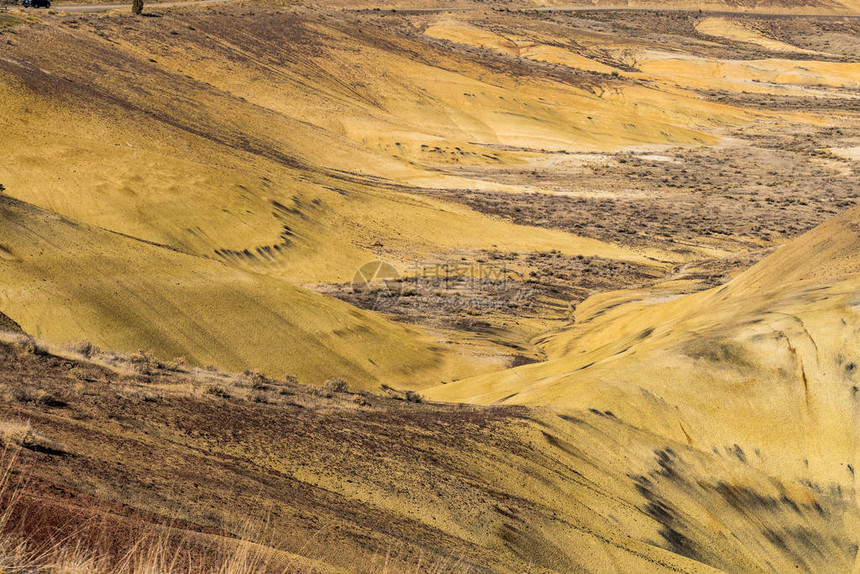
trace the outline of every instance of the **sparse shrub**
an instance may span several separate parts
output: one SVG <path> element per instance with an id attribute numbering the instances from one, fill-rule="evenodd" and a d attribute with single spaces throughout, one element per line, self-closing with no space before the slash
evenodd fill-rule
<path id="1" fill-rule="evenodd" d="M 344 393 L 349 392 L 349 388 L 347 383 L 344 379 L 340 378 L 334 378 L 325 382 L 323 386 L 323 391 L 330 393 Z"/>
<path id="2" fill-rule="evenodd" d="M 70 350 L 75 353 L 89 359 L 96 355 L 100 352 L 100 349 L 87 340 L 71 345 Z"/>
<path id="3" fill-rule="evenodd" d="M 123 386 L 119 386 L 115 388 L 118 395 L 128 398 L 138 400 L 142 402 L 157 403 L 161 401 L 161 395 L 154 393 L 149 390 Z"/>
<path id="4" fill-rule="evenodd" d="M 298 379 L 295 375 L 289 374 L 285 374 L 284 379 L 287 384 L 293 385 L 297 385 L 299 384 L 299 380 Z"/>
<path id="5" fill-rule="evenodd" d="M 133 0 L 132 6 L 132 10 L 133 14 L 138 15 L 142 14 L 144 4 L 143 0 Z"/>
<path id="6" fill-rule="evenodd" d="M 33 355 L 47 355 L 47 350 L 37 342 L 34 338 L 27 336 L 17 339 L 16 345 L 20 350 Z"/>
<path id="7" fill-rule="evenodd" d="M 144 375 L 149 375 L 154 373 L 158 369 L 163 368 L 163 365 L 153 355 L 152 351 L 146 352 L 142 350 L 128 357 L 134 371 Z"/>
<path id="8" fill-rule="evenodd" d="M 415 391 L 410 390 L 402 391 L 395 389 L 383 383 L 380 388 L 389 397 L 397 400 L 406 401 L 414 403 L 422 403 L 424 400 L 423 396 Z"/>
<path id="9" fill-rule="evenodd" d="M 262 392 L 252 393 L 251 399 L 253 402 L 261 404 L 272 404 L 272 400 L 271 400 L 266 393 Z"/>
<path id="10" fill-rule="evenodd" d="M 12 388 L 9 392 L 12 400 L 21 403 L 35 403 L 39 400 L 44 391 L 32 386 L 20 386 Z"/>
<path id="11" fill-rule="evenodd" d="M 222 387 L 213 385 L 207 388 L 206 393 L 220 398 L 227 399 L 233 398 L 232 396 L 227 390 Z"/>
<path id="12" fill-rule="evenodd" d="M 162 365 L 167 370 L 174 372 L 187 372 L 187 360 L 183 357 L 178 357 L 173 360 L 167 362 Z"/>
<path id="13" fill-rule="evenodd" d="M 66 402 L 36 387 L 28 385 L 15 387 L 10 390 L 9 394 L 12 400 L 21 403 L 37 404 L 52 407 L 63 407 L 67 405 Z"/>
<path id="14" fill-rule="evenodd" d="M 0 193 L 2 193 L 6 191 L 6 189 L 4 185 L 2 184 L 0 184 Z"/>
<path id="15" fill-rule="evenodd" d="M 354 394 L 352 398 L 352 401 L 356 404 L 360 406 L 366 406 L 369 404 L 365 397 L 359 394 Z"/>
<path id="16" fill-rule="evenodd" d="M 17 446 L 27 449 L 58 454 L 66 451 L 57 443 L 46 436 L 35 431 L 29 421 L 25 422 L 15 421 L 0 421 L 0 440 L 6 447 Z"/>
<path id="17" fill-rule="evenodd" d="M 29 422 L 4 421 L 0 423 L 0 438 L 5 445 L 13 445 L 22 446 L 30 442 L 35 434 Z"/>
<path id="18" fill-rule="evenodd" d="M 271 380 L 264 374 L 257 371 L 246 370 L 243 374 L 245 378 L 252 388 L 256 390 L 271 390 Z"/>

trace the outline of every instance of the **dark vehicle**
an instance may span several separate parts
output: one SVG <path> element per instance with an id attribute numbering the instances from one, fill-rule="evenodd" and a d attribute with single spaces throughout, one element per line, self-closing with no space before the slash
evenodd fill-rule
<path id="1" fill-rule="evenodd" d="M 42 7 L 46 8 L 50 8 L 51 4 L 50 0 L 23 0 L 23 6 L 26 7 L 40 8 Z"/>

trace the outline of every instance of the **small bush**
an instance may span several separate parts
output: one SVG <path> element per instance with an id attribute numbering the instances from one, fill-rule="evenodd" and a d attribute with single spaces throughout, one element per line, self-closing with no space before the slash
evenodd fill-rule
<path id="1" fill-rule="evenodd" d="M 252 388 L 256 390 L 271 390 L 271 380 L 262 373 L 255 371 L 246 371 L 243 374 L 245 378 Z"/>
<path id="2" fill-rule="evenodd" d="M 186 359 L 183 357 L 178 357 L 173 360 L 165 363 L 164 362 L 163 367 L 167 370 L 173 372 L 188 372 L 188 365 Z"/>
<path id="3" fill-rule="evenodd" d="M 29 422 L 11 421 L 0 421 L 0 440 L 6 447 L 15 446 L 37 451 L 57 454 L 65 452 L 59 444 L 42 434 L 35 431 Z"/>
<path id="4" fill-rule="evenodd" d="M 13 388 L 8 392 L 12 400 L 21 403 L 35 403 L 39 400 L 44 391 L 35 387 L 29 386 L 19 386 Z"/>
<path id="5" fill-rule="evenodd" d="M 359 394 L 354 394 L 352 398 L 352 401 L 356 404 L 360 406 L 366 406 L 369 404 L 365 397 Z"/>
<path id="6" fill-rule="evenodd" d="M 145 389 L 141 389 L 124 386 L 120 386 L 116 388 L 117 395 L 125 398 L 134 399 L 142 402 L 151 403 L 156 403 L 160 402 L 162 397 L 158 394 Z"/>
<path id="7" fill-rule="evenodd" d="M 100 352 L 100 349 L 88 341 L 83 341 L 78 343 L 71 345 L 70 349 L 71 351 L 88 359 L 96 355 Z"/>
<path id="8" fill-rule="evenodd" d="M 233 397 L 227 390 L 222 387 L 218 386 L 211 386 L 207 388 L 206 393 L 211 395 L 225 399 L 229 399 Z"/>
<path id="9" fill-rule="evenodd" d="M 344 379 L 340 378 L 334 378 L 334 379 L 327 380 L 323 386 L 323 391 L 330 393 L 344 393 L 349 392 L 349 388 L 347 383 Z"/>
<path id="10" fill-rule="evenodd" d="M 47 350 L 42 346 L 32 337 L 27 336 L 21 338 L 16 342 L 16 346 L 21 350 L 32 355 L 48 355 Z"/>
<path id="11" fill-rule="evenodd" d="M 29 403 L 42 405 L 50 407 L 63 407 L 68 406 L 66 402 L 48 393 L 43 390 L 33 386 L 20 386 L 12 388 L 9 393 L 12 400 L 21 403 Z"/>
<path id="12" fill-rule="evenodd" d="M 34 440 L 36 434 L 33 430 L 29 422 L 5 421 L 0 422 L 0 438 L 5 445 L 12 445 L 23 446 L 30 443 Z"/>
<path id="13" fill-rule="evenodd" d="M 393 388 L 383 383 L 380 387 L 381 389 L 387 397 L 397 400 L 406 401 L 414 403 L 421 403 L 425 400 L 422 395 L 412 390 L 401 391 Z"/>
<path id="14" fill-rule="evenodd" d="M 299 384 L 299 380 L 298 379 L 295 375 L 289 374 L 285 374 L 284 379 L 287 384 L 293 385 L 297 385 Z"/>
<path id="15" fill-rule="evenodd" d="M 142 350 L 128 357 L 134 371 L 140 374 L 147 375 L 153 374 L 158 369 L 163 368 L 163 364 L 155 358 L 152 351 L 146 352 Z"/>

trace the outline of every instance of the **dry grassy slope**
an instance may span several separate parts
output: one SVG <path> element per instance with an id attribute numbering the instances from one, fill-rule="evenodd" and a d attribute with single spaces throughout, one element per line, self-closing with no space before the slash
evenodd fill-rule
<path id="1" fill-rule="evenodd" d="M 458 360 L 416 331 L 337 301 L 265 276 L 234 269 L 218 261 L 184 254 L 65 219 L 6 197 L 0 201 L 0 245 L 9 256 L 0 259 L 2 308 L 29 332 L 43 334 L 56 343 L 90 340 L 98 345 L 131 351 L 152 349 L 161 357 L 183 357 L 199 365 L 216 364 L 235 371 L 252 366 L 273 374 L 293 373 L 308 383 L 319 384 L 329 377 L 343 376 L 358 386 L 376 384 L 383 377 L 411 387 L 437 380 L 450 368 L 458 372 Z"/>
<path id="2" fill-rule="evenodd" d="M 348 279 L 357 265 L 369 257 L 367 246 L 382 242 L 387 258 L 413 258 L 434 248 L 560 249 L 632 259 L 635 255 L 561 234 L 497 224 L 463 210 L 414 199 L 407 205 L 393 194 L 367 195 L 367 187 L 323 175 L 329 168 L 378 176 L 394 183 L 461 188 L 500 188 L 499 184 L 441 175 L 436 165 L 522 163 L 531 155 L 493 149 L 499 146 L 598 149 L 644 144 L 712 142 L 713 138 L 684 126 L 739 121 L 728 108 L 689 101 L 670 115 L 657 92 L 638 89 L 614 91 L 599 99 L 588 85 L 574 87 L 536 78 L 516 81 L 472 62 L 462 63 L 442 50 L 378 30 L 304 19 L 302 15 L 263 12 L 254 16 L 211 14 L 169 14 L 155 22 L 111 16 L 81 23 L 50 21 L 21 33 L 3 66 L 9 105 L 5 108 L 13 166 L 26 165 L 28 169 L 0 171 L 12 195 L 77 219 L 209 255 L 215 250 L 248 251 L 271 271 L 302 281 Z M 280 244 L 283 224 L 290 228 L 289 255 L 273 263 L 255 249 Z M 280 212 L 281 221 L 272 217 L 272 200 L 296 211 Z M 45 164 L 32 151 L 37 145 L 55 161 Z"/>
<path id="3" fill-rule="evenodd" d="M 857 509 L 842 493 L 767 475 L 733 453 L 713 454 L 636 428 L 605 412 L 571 411 L 562 416 L 520 407 L 480 407 L 409 403 L 370 394 L 359 407 L 348 392 L 324 398 L 299 386 L 271 380 L 264 391 L 251 391 L 248 382 L 209 372 L 149 368 L 146 377 L 73 358 L 31 354 L 4 342 L 0 350 L 0 422 L 26 420 L 54 446 L 52 451 L 24 450 L 19 459 L 27 478 L 22 500 L 25 521 L 43 540 L 55 532 L 66 537 L 70 525 L 99 524 L 101 538 L 122 546 L 150 524 L 170 525 L 190 541 L 243 534 L 255 541 L 349 572 L 412 571 L 492 572 L 611 571 L 632 572 L 795 571 L 844 572 L 856 551 L 852 538 Z M 213 381 L 235 398 L 225 399 L 202 391 Z"/>
<path id="4" fill-rule="evenodd" d="M 450 16 L 421 20 L 392 23 L 389 29 L 372 20 L 340 21 L 310 12 L 234 6 L 135 19 L 121 14 L 92 16 L 48 15 L 8 32 L 0 67 L 5 162 L 0 167 L 0 178 L 13 196 L 78 221 L 154 241 L 292 282 L 348 281 L 359 264 L 379 256 L 402 263 L 431 256 L 438 260 L 463 249 L 539 250 L 643 261 L 641 253 L 564 233 L 511 225 L 448 204 L 398 193 L 404 185 L 499 187 L 492 182 L 441 175 L 440 169 L 458 164 L 519 165 L 534 160 L 535 153 L 510 150 L 522 146 L 601 149 L 640 144 L 689 144 L 715 141 L 695 128 L 747 121 L 749 113 L 705 102 L 679 90 L 660 90 L 622 79 L 569 72 L 564 81 L 524 63 L 542 45 L 517 45 L 518 62 L 485 55 L 463 57 L 463 45 L 442 44 L 426 31 L 450 28 Z M 37 316 L 43 336 L 56 341 L 80 338 L 81 329 L 49 310 L 30 307 L 21 321 L 30 330 Z M 151 335 L 112 332 L 117 321 L 108 316 L 91 319 L 100 328 L 87 336 L 124 348 L 150 347 Z M 262 341 L 235 331 L 235 338 L 221 341 L 245 358 L 259 356 Z M 469 22 L 457 42 L 475 43 L 476 26 Z M 66 298 L 72 315 L 93 311 Z M 155 349 L 172 355 L 177 350 L 162 344 Z M 10 292 L 31 287 L 8 282 Z M 237 369 L 238 360 L 221 365 Z"/>
<path id="5" fill-rule="evenodd" d="M 379 257 L 406 264 L 428 255 L 438 259 L 457 249 L 545 250 L 644 261 L 641 253 L 552 230 L 536 230 L 495 220 L 461 207 L 399 193 L 396 185 L 410 181 L 471 187 L 485 184 L 448 178 L 403 157 L 395 149 L 403 133 L 425 134 L 428 142 L 437 142 L 449 131 L 499 144 L 492 127 L 458 113 L 450 99 L 453 86 L 491 90 L 499 112 L 514 84 L 481 84 L 469 76 L 424 66 L 400 86 L 395 78 L 409 68 L 397 48 L 376 37 L 353 37 L 295 14 L 266 10 L 248 15 L 233 7 L 227 15 L 209 11 L 167 14 L 159 18 L 133 19 L 123 16 L 51 16 L 16 27 L 0 63 L 4 157 L 0 176 L 10 195 L 83 223 L 166 245 L 294 283 L 350 280 L 359 265 Z M 315 381 L 332 372 L 355 373 L 356 383 L 367 383 L 372 373 L 387 373 L 387 367 L 371 367 L 356 345 L 347 342 L 330 350 L 339 359 L 318 373 L 308 341 L 293 341 L 304 351 L 280 357 L 280 344 L 290 333 L 273 333 L 262 326 L 251 331 L 197 322 L 198 335 L 166 334 L 168 323 L 189 324 L 184 305 L 157 305 L 130 297 L 121 300 L 125 320 L 111 303 L 92 304 L 93 293 L 53 293 L 50 297 L 19 298 L 4 309 L 29 329 L 54 342 L 90 338 L 117 349 L 152 348 L 164 356 L 179 355 L 231 369 L 257 367 L 278 373 L 287 368 L 307 372 Z M 133 242 L 119 242 L 108 271 L 136 275 L 157 266 L 156 251 L 143 252 L 153 258 L 140 262 Z M 395 382 L 410 378 L 400 367 L 414 358 L 426 367 L 435 350 L 415 350 L 390 364 Z M 472 145 L 471 162 L 524 161 L 519 155 Z M 363 86 L 354 68 L 374 69 L 390 60 L 392 68 L 382 74 L 392 85 Z M 2 281 L 8 293 L 32 293 L 29 277 L 8 275 Z M 69 279 L 58 260 L 44 268 L 45 279 L 63 284 Z M 404 97 L 420 83 L 442 92 L 414 101 Z M 294 308 L 278 301 L 274 315 L 311 316 L 311 310 Z M 246 283 L 249 295 L 269 297 L 266 281 Z M 353 142 L 338 125 L 358 121 Z M 347 311 L 347 306 L 320 304 L 326 315 Z M 421 337 L 403 343 L 414 348 L 429 344 Z M 387 346 L 376 351 L 391 358 L 396 351 Z M 418 375 L 405 383 L 418 384 L 430 376 Z M 484 104 L 474 114 L 497 113 Z M 563 136 L 579 129 L 562 124 Z M 346 368 L 347 355 L 361 364 Z M 143 323 L 153 320 L 161 323 L 152 330 Z M 295 356 L 303 357 L 300 366 L 291 366 Z M 271 316 L 261 324 L 274 328 Z M 129 316 L 142 322 L 130 326 Z M 144 282 L 134 288 L 156 287 Z"/>
<path id="6" fill-rule="evenodd" d="M 541 97 L 531 106 L 540 105 L 545 100 L 562 102 L 576 114 L 564 120 L 584 130 L 566 147 L 563 140 L 553 145 L 533 141 L 531 146 L 565 150 L 614 150 L 635 145 L 709 145 L 719 141 L 710 132 L 713 127 L 728 124 L 744 124 L 756 116 L 746 111 L 706 102 L 696 95 L 679 91 L 671 80 L 661 85 L 610 81 L 606 77 L 582 74 L 580 89 L 588 89 L 585 93 L 552 83 L 541 87 Z M 633 51 L 639 60 L 656 46 L 619 35 L 567 28 L 536 20 L 524 25 L 514 19 L 490 19 L 480 16 L 445 16 L 437 17 L 424 31 L 425 36 L 503 54 L 523 66 L 536 62 L 603 74 L 619 73 L 629 69 Z M 539 134 L 541 126 L 528 126 L 528 134 Z M 632 77 L 650 80 L 661 77 L 646 74 Z M 515 85 L 517 91 L 528 93 L 528 88 Z M 528 112 L 534 116 L 534 107 Z"/>
<path id="7" fill-rule="evenodd" d="M 207 255 L 220 254 L 231 263 L 254 265 L 264 272 L 303 282 L 350 279 L 356 266 L 374 257 L 370 245 L 390 259 L 409 262 L 430 251 L 497 246 L 501 250 L 555 249 L 637 259 L 637 254 L 562 233 L 532 230 L 497 222 L 464 209 L 387 192 L 388 184 L 412 183 L 442 186 L 499 188 L 498 184 L 447 177 L 415 160 L 433 163 L 439 154 L 419 151 L 424 143 L 449 147 L 460 144 L 464 161 L 521 163 L 522 157 L 466 143 L 517 144 L 494 132 L 530 103 L 504 103 L 514 88 L 483 85 L 468 76 L 418 64 L 411 70 L 391 38 L 352 38 L 296 15 L 264 12 L 252 16 L 190 13 L 166 15 L 158 20 L 127 20 L 120 16 L 91 17 L 94 21 L 56 20 L 21 30 L 3 63 L 4 116 L 10 160 L 0 174 L 12 195 L 79 220 Z M 563 141 L 581 132 L 583 95 L 544 109 L 536 121 Z M 487 102 L 464 105 L 462 91 L 488 89 Z M 359 80 L 360 72 L 386 66 L 375 86 Z M 407 95 L 431 89 L 443 92 L 415 98 Z M 480 114 L 496 119 L 494 124 L 481 123 Z M 645 132 L 634 141 L 651 141 Z M 537 133 L 533 123 L 521 129 Z"/>
<path id="8" fill-rule="evenodd" d="M 493 5 L 510 9 L 526 9 L 531 7 L 632 8 L 684 10 L 705 10 L 735 12 L 774 13 L 831 14 L 860 14 L 860 4 L 855 0 L 530 0 L 526 1 L 498 0 Z M 418 9 L 464 8 L 486 7 L 486 3 L 464 0 L 325 0 L 324 6 L 367 9 L 383 8 Z"/>
<path id="9" fill-rule="evenodd" d="M 639 67 L 645 75 L 660 78 L 689 89 L 708 90 L 714 89 L 761 94 L 811 96 L 824 93 L 821 88 L 828 87 L 849 89 L 856 83 L 855 79 L 860 72 L 860 65 L 852 63 L 837 63 L 776 59 L 745 61 L 721 61 L 684 55 L 653 52 L 644 55 Z M 786 117 L 804 118 L 801 112 L 796 114 L 786 114 Z"/>
<path id="10" fill-rule="evenodd" d="M 858 354 L 860 331 L 856 292 L 860 279 L 858 260 L 860 211 L 854 210 L 797 239 L 724 287 L 662 303 L 649 301 L 641 295 L 613 294 L 587 301 L 577 312 L 578 326 L 548 342 L 549 362 L 441 387 L 430 392 L 433 398 L 493 403 L 552 404 L 560 408 L 612 410 L 622 420 L 708 451 L 739 447 L 750 464 L 779 475 L 854 491 L 858 454 Z"/>
<path id="11" fill-rule="evenodd" d="M 821 87 L 851 89 L 855 84 L 859 68 L 857 63 L 827 61 L 833 54 L 801 48 L 768 36 L 756 28 L 755 21 L 703 16 L 693 19 L 695 31 L 703 35 L 700 39 L 691 34 L 692 43 L 680 51 L 651 38 L 629 37 L 622 34 L 579 29 L 571 31 L 555 24 L 519 26 L 515 22 L 481 17 L 445 16 L 432 23 L 424 32 L 428 36 L 502 53 L 510 57 L 560 64 L 568 67 L 602 73 L 622 73 L 625 77 L 650 80 L 649 89 L 625 88 L 619 99 L 622 113 L 631 113 L 624 99 L 635 96 L 637 114 L 661 117 L 670 123 L 704 125 L 710 122 L 742 123 L 755 116 L 749 113 L 706 104 L 693 95 L 676 88 L 697 90 L 718 89 L 745 92 L 802 95 L 822 94 Z M 777 57 L 752 59 L 739 57 L 727 59 L 704 55 L 701 51 L 705 46 L 714 47 L 714 40 L 726 43 L 740 53 L 740 47 L 756 46 Z M 799 60 L 785 59 L 785 53 L 809 57 Z M 802 117 L 787 113 L 785 117 Z"/>
<path id="12" fill-rule="evenodd" d="M 4 314 L 0 313 L 0 330 L 16 333 L 23 333 L 23 331 L 17 323 Z"/>
<path id="13" fill-rule="evenodd" d="M 603 122 L 611 133 L 624 122 L 612 103 L 596 98 L 586 82 L 578 86 L 561 85 L 546 78 L 530 77 L 528 81 L 518 81 L 464 58 L 453 58 L 450 52 L 427 44 L 411 29 L 415 24 L 396 23 L 388 30 L 376 22 L 309 22 L 292 23 L 289 52 L 262 53 L 262 46 L 247 43 L 249 34 L 258 42 L 274 42 L 285 32 L 276 30 L 253 31 L 241 29 L 226 32 L 215 53 L 232 61 L 242 56 L 229 74 L 209 63 L 192 72 L 195 77 L 284 114 L 299 116 L 376 152 L 400 160 L 418 160 L 419 164 L 434 160 L 492 164 L 497 161 L 473 153 L 455 154 L 453 159 L 420 153 L 420 144 L 444 145 L 446 152 L 456 146 L 468 152 L 476 152 L 475 144 L 565 149 L 574 143 L 579 147 L 613 148 L 627 144 L 665 142 L 670 137 L 682 143 L 707 138 L 704 134 L 664 120 L 658 114 L 644 115 L 638 130 L 620 132 L 613 138 L 595 138 L 586 111 L 606 116 Z M 174 52 L 161 62 L 175 69 L 188 69 L 184 54 Z M 418 179 L 403 168 L 382 175 L 391 179 Z M 145 37 L 133 38 L 135 43 L 157 51 L 157 46 Z M 212 54 L 212 47 L 191 44 L 192 53 Z M 501 153 L 498 160 L 516 161 L 517 155 Z M 434 176 L 434 185 L 446 185 L 446 179 Z"/>
<path id="14" fill-rule="evenodd" d="M 603 0 L 564 2 L 557 0 L 538 0 L 537 4 L 556 5 L 589 5 L 611 7 L 621 6 L 662 9 L 707 10 L 716 10 L 732 12 L 793 13 L 816 14 L 846 13 L 857 14 L 860 9 L 860 4 L 855 0 L 667 0 Z"/>

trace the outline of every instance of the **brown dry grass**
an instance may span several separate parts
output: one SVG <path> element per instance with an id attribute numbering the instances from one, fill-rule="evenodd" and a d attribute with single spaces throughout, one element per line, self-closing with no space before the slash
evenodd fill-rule
<path id="1" fill-rule="evenodd" d="M 0 441 L 6 449 L 11 448 L 20 447 L 35 450 L 62 452 L 62 446 L 45 435 L 34 430 L 29 421 L 4 420 L 0 422 Z"/>
<path id="2" fill-rule="evenodd" d="M 29 423 L 2 422 L 0 426 L 0 436 L 6 446 L 0 454 L 0 572 L 7 574 L 247 574 L 267 573 L 296 574 L 332 571 L 328 568 L 297 556 L 290 556 L 272 549 L 273 540 L 267 546 L 251 540 L 252 535 L 259 538 L 259 533 L 247 532 L 248 538 L 218 538 L 216 543 L 204 549 L 173 529 L 150 527 L 142 530 L 123 552 L 106 552 L 93 543 L 94 530 L 97 537 L 103 539 L 110 533 L 98 531 L 99 526 L 81 522 L 61 538 L 47 541 L 19 527 L 18 509 L 27 502 L 18 456 L 21 447 L 28 448 L 36 436 L 40 442 L 48 439 L 33 432 Z M 407 569 L 389 552 L 370 557 L 360 569 L 385 574 L 468 572 L 462 561 L 448 557 L 419 556 L 413 569 Z M 312 547 L 315 541 L 310 538 L 302 550 Z"/>
<path id="3" fill-rule="evenodd" d="M 798 532 L 822 541 L 822 554 L 809 557 L 803 568 L 820 571 L 843 564 L 850 552 L 847 528 L 856 510 L 845 496 L 833 496 L 820 484 L 785 483 L 760 471 L 754 462 L 711 454 L 637 430 L 614 415 L 595 409 L 560 415 L 518 407 L 435 404 L 411 393 L 387 388 L 382 394 L 323 391 L 284 380 L 185 368 L 182 372 L 164 367 L 169 363 L 148 355 L 146 375 L 133 367 L 141 358 L 101 352 L 88 359 L 66 348 L 0 343 L 0 391 L 28 386 L 32 396 L 48 395 L 58 400 L 0 401 L 0 420 L 10 421 L 10 437 L 38 435 L 63 445 L 62 450 L 15 446 L 19 464 L 9 472 L 16 504 L 7 506 L 7 546 L 46 572 L 80 571 L 111 572 L 221 572 L 525 572 L 573 571 L 593 565 L 610 570 L 607 554 L 636 571 L 690 570 L 699 562 L 730 570 L 748 566 L 746 546 L 765 549 L 760 555 L 786 565 L 804 545 L 803 539 L 780 534 L 787 549 L 775 545 L 771 532 Z M 692 512 L 677 509 L 701 506 L 742 537 L 726 539 Z M 768 503 L 753 507 L 737 503 L 736 487 Z M 207 394 L 208 385 L 219 385 L 230 397 Z M 671 510 L 670 517 L 655 510 L 655 500 Z M 635 533 L 621 540 L 619 531 Z"/>

